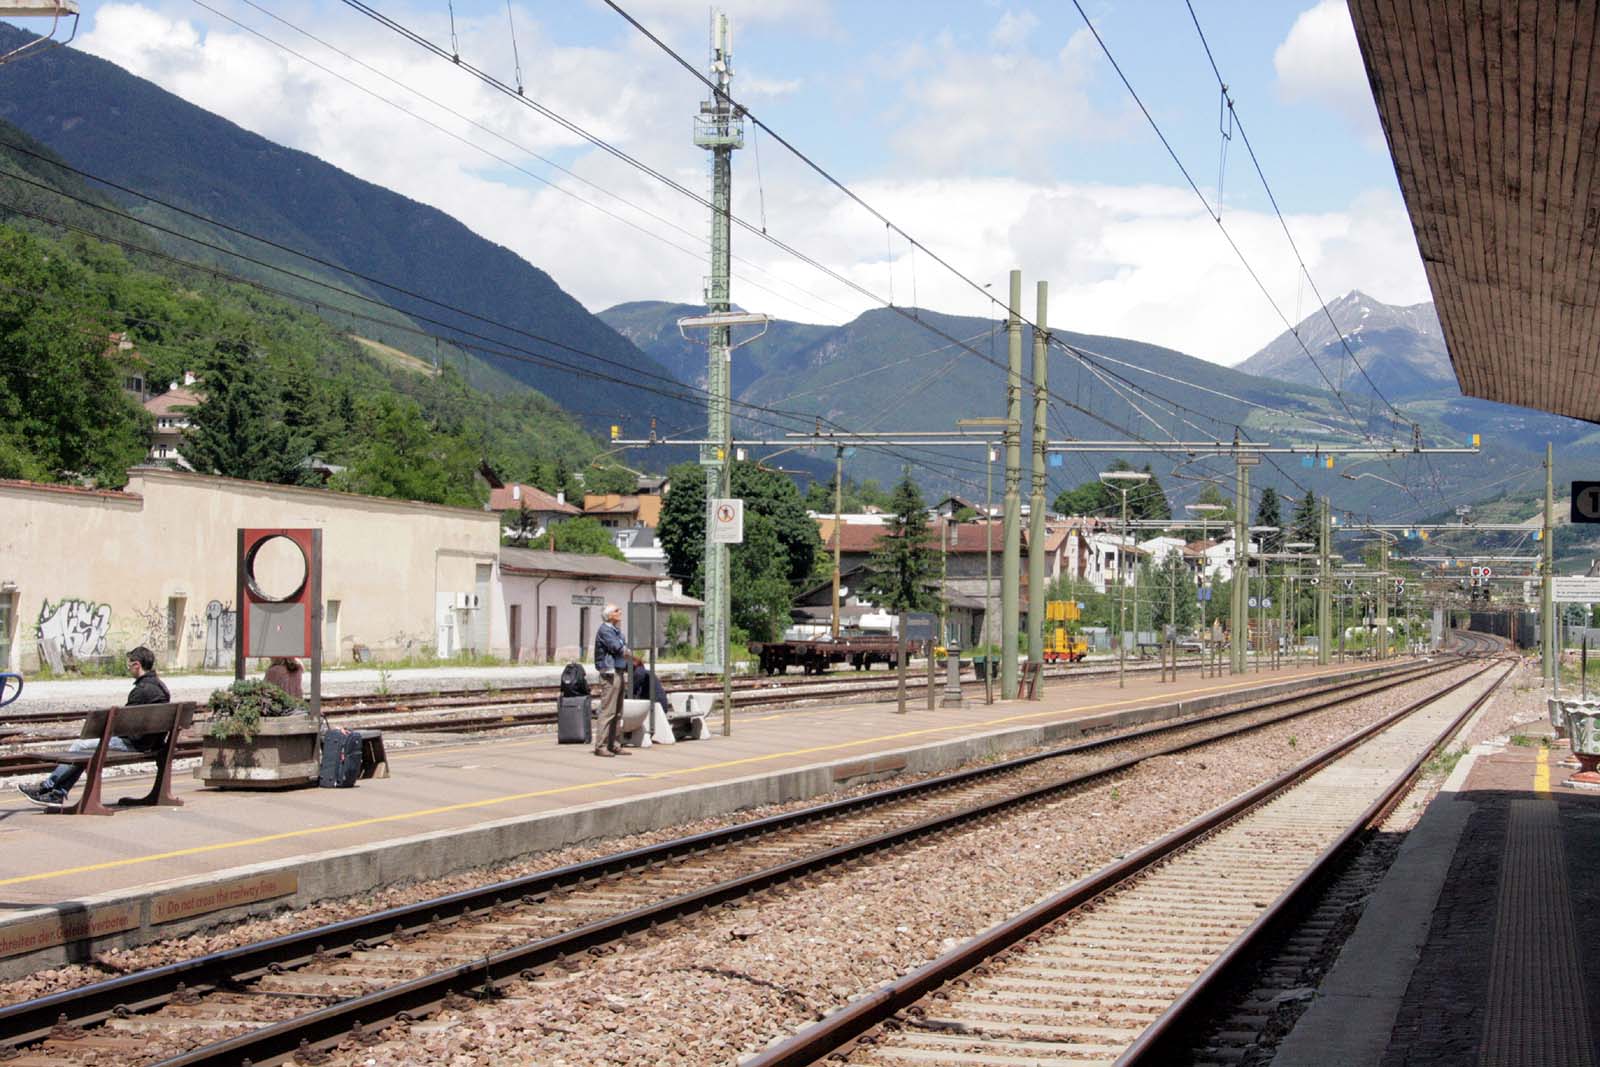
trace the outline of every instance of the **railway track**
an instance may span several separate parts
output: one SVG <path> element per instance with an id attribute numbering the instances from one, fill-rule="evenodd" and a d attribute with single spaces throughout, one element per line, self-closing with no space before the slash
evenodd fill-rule
<path id="1" fill-rule="evenodd" d="M 1151 758 L 1247 733 L 1458 667 L 1424 664 L 1354 686 L 1326 685 L 1175 723 L 1167 723 L 644 848 L 163 967 L 0 1009 L 0 1041 L 17 1050 L 17 1067 L 68 1063 L 87 1047 L 99 1049 L 119 1062 L 182 1065 L 270 1063 L 302 1047 L 369 1033 L 379 1024 L 422 1016 L 465 995 L 488 995 L 495 985 L 637 939 L 656 926 L 883 850 L 902 848 L 944 831 L 1043 804 Z"/>
<path id="2" fill-rule="evenodd" d="M 1381 822 L 1411 786 L 1425 760 L 1503 683 L 1511 668 L 1481 686 L 1491 662 L 1462 682 L 1402 709 L 1274 779 L 1075 885 L 745 1062 L 745 1067 L 790 1067 L 830 1057 L 873 1067 L 944 1064 L 1166 1064 L 1184 1061 L 1212 999 L 1259 942 L 1294 926 L 1331 870 L 1368 828 Z M 1444 696 L 1475 682 L 1482 688 L 1464 709 Z"/>
<path id="3" fill-rule="evenodd" d="M 369 695 L 324 698 L 323 713 L 327 718 L 350 719 L 350 726 L 401 733 L 478 732 L 555 725 L 557 686 L 537 686 L 494 691 L 470 690 L 388 697 L 376 701 Z M 854 671 L 830 676 L 795 677 L 782 682 L 766 678 L 736 678 L 733 695 L 735 709 L 774 709 L 818 700 L 846 698 L 843 702 L 866 702 L 893 694 L 898 686 L 893 672 L 871 672 L 871 681 Z M 59 745 L 77 735 L 67 730 L 31 735 L 21 728 L 81 721 L 84 711 L 72 710 L 9 716 L 3 742 L 8 745 Z M 0 752 L 0 776 L 43 775 L 55 766 L 24 751 Z M 1115 668 L 1073 667 L 1048 670 L 1045 679 L 1084 681 L 1115 674 Z M 175 758 L 195 758 L 202 752 L 199 739 L 181 740 Z M 961 680 L 963 688 L 983 686 L 982 680 L 968 674 Z M 913 694 L 923 685 L 915 671 L 909 681 Z M 717 676 L 698 676 L 701 681 L 721 683 Z M 1152 666 L 1134 669 L 1149 671 L 1160 668 Z M 384 720 L 383 715 L 408 716 Z"/>

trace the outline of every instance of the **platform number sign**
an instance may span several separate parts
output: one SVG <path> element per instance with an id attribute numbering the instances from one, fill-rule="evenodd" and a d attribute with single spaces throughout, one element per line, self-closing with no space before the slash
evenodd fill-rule
<path id="1" fill-rule="evenodd" d="M 1600 523 L 1600 481 L 1572 481 L 1571 486 L 1571 502 L 1570 517 L 1572 523 Z"/>

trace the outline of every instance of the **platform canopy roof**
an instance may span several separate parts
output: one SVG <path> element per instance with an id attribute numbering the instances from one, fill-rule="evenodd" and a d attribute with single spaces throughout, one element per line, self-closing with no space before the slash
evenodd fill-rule
<path id="1" fill-rule="evenodd" d="M 1469 395 L 1600 422 L 1600 180 L 1600 41 L 1596 37 L 1597 5 L 1589 0 L 1348 0 L 1357 36 L 1460 386 Z"/>

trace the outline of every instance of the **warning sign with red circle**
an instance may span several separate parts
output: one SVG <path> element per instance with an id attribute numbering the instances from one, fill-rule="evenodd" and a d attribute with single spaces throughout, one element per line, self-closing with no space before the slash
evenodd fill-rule
<path id="1" fill-rule="evenodd" d="M 713 498 L 710 502 L 710 542 L 714 544 L 743 544 L 743 500 L 738 498 Z"/>

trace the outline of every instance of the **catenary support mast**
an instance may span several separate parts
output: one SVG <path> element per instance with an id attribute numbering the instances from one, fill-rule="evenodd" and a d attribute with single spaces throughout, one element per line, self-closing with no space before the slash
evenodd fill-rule
<path id="1" fill-rule="evenodd" d="M 731 457 L 722 443 L 731 438 L 730 383 L 731 326 L 712 326 L 708 345 L 708 443 L 701 447 L 700 462 L 705 472 L 707 511 L 703 569 L 706 617 L 703 629 L 705 669 L 713 673 L 724 669 L 730 614 L 728 545 L 711 543 L 711 499 L 730 495 Z M 712 11 L 710 74 L 716 88 L 711 99 L 703 101 L 695 121 L 694 142 L 712 153 L 711 273 L 704 291 L 709 314 L 730 312 L 730 291 L 732 151 L 743 146 L 743 116 L 729 97 L 732 74 L 731 28 L 725 13 Z"/>
<path id="2" fill-rule="evenodd" d="M 1022 346 L 1021 307 L 1022 279 L 1020 270 L 1012 270 L 1010 275 L 1007 329 L 1008 357 L 1006 426 L 1004 432 L 1005 447 L 1001 611 L 1002 622 L 1001 679 L 1001 700 L 1017 697 L 1019 597 L 1021 457 L 1020 453 Z"/>
<path id="3" fill-rule="evenodd" d="M 1043 642 L 1043 621 L 1045 610 L 1045 527 L 1047 415 L 1048 284 L 1042 280 L 1037 282 L 1037 304 L 1033 343 L 1033 393 L 1032 480 L 1030 500 L 1028 573 L 1028 655 L 1030 663 L 1042 665 L 1044 657 Z M 1036 696 L 1042 697 L 1042 670 Z"/>

